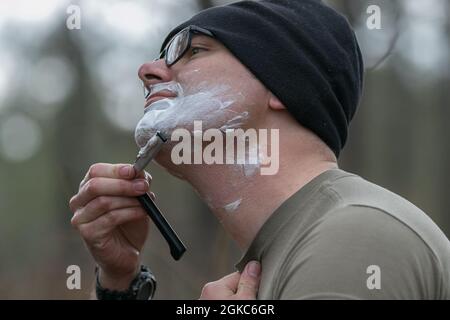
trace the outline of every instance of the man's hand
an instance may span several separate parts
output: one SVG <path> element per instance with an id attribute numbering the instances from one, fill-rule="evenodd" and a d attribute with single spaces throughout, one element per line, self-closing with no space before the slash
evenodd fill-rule
<path id="1" fill-rule="evenodd" d="M 99 279 L 102 286 L 112 290 L 126 290 L 138 272 L 140 265 L 140 253 L 147 238 L 148 234 L 149 219 L 136 197 L 145 193 L 149 190 L 151 176 L 144 172 L 136 176 L 133 166 L 125 164 L 110 164 L 99 163 L 92 165 L 80 185 L 78 193 L 71 198 L 69 205 L 73 215 L 71 222 L 81 235 L 89 251 L 100 268 Z"/>
<path id="2" fill-rule="evenodd" d="M 259 262 L 255 261 L 251 261 L 246 266 L 242 273 L 236 272 L 226 276 L 217 281 L 205 284 L 201 294 L 200 300 L 255 300 L 257 295 L 260 281 L 261 269 Z"/>

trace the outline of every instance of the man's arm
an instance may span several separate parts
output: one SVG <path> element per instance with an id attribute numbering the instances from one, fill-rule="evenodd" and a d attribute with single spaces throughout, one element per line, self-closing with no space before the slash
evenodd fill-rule
<path id="1" fill-rule="evenodd" d="M 149 219 L 136 197 L 148 191 L 152 176 L 142 173 L 136 176 L 132 166 L 125 164 L 111 164 L 99 163 L 91 166 L 80 185 L 78 193 L 71 198 L 69 205 L 73 215 L 71 223 L 79 232 L 92 256 L 99 268 L 99 280 L 103 288 L 111 290 L 125 291 L 137 274 L 140 266 L 140 254 L 148 235 Z"/>
<path id="2" fill-rule="evenodd" d="M 98 281 L 101 287 L 113 291 L 126 292 L 140 271 L 140 254 L 148 235 L 149 219 L 135 196 L 148 192 L 152 176 L 144 173 L 136 176 L 132 166 L 124 164 L 111 164 L 99 163 L 91 166 L 80 185 L 78 193 L 71 198 L 69 205 L 73 215 L 71 222 L 81 235 L 88 249 L 98 266 Z M 261 268 L 258 262 L 250 262 L 243 273 L 234 273 L 219 280 L 204 286 L 200 299 L 221 299 L 225 300 L 246 299 L 255 299 L 259 285 Z M 91 297 L 96 298 L 95 289 Z"/>

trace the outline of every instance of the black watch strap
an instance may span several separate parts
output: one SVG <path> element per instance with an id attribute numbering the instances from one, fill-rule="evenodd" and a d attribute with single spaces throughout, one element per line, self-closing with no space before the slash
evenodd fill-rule
<path id="1" fill-rule="evenodd" d="M 119 291 L 106 289 L 102 287 L 99 280 L 98 271 L 98 267 L 96 267 L 96 295 L 98 300 L 147 300 L 152 299 L 156 290 L 156 282 L 155 278 L 150 269 L 146 266 L 142 265 L 138 274 L 135 278 L 131 283 L 129 287 L 126 291 Z"/>

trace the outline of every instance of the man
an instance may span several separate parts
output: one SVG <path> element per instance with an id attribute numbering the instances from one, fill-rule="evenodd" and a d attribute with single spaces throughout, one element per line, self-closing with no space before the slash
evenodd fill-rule
<path id="1" fill-rule="evenodd" d="M 171 173 L 188 181 L 220 221 L 225 229 L 245 253 L 237 266 L 239 271 L 205 286 L 201 298 L 216 299 L 450 299 L 450 245 L 448 239 L 422 211 L 404 199 L 355 175 L 338 169 L 337 158 L 346 141 L 348 126 L 356 110 L 362 90 L 363 64 L 354 33 L 344 18 L 320 2 L 312 0 L 266 0 L 261 2 L 245 1 L 203 11 L 173 30 L 163 43 L 162 59 L 141 65 L 138 76 L 151 91 L 146 103 L 149 118 L 141 124 L 142 134 L 149 136 L 158 130 L 170 131 L 182 127 L 193 132 L 191 120 L 203 120 L 207 125 L 202 129 L 230 127 L 279 130 L 279 141 L 269 141 L 268 146 L 279 146 L 279 169 L 274 175 L 250 174 L 237 165 L 211 164 L 174 164 L 172 151 L 174 143 L 167 144 L 155 160 Z M 147 237 L 148 219 L 135 197 L 149 191 L 150 180 L 143 174 L 136 175 L 130 165 L 95 164 L 90 168 L 77 193 L 69 202 L 73 214 L 72 223 L 79 231 L 98 266 L 97 294 L 120 298 L 135 298 L 129 291 L 148 270 L 140 268 L 140 252 Z"/>

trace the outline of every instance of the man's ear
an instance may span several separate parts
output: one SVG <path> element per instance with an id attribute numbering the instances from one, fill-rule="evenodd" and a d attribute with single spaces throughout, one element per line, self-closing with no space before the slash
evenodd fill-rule
<path id="1" fill-rule="evenodd" d="M 270 93 L 269 102 L 269 108 L 273 109 L 274 110 L 283 110 L 287 108 L 285 106 L 274 94 Z"/>

